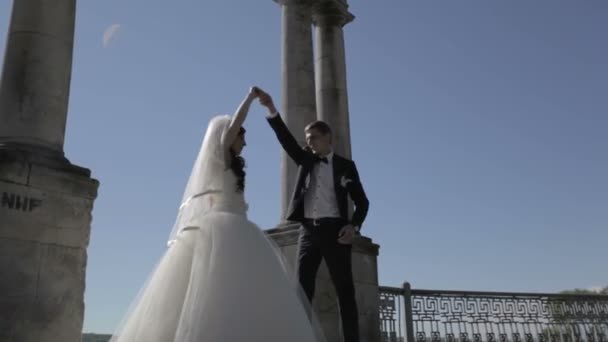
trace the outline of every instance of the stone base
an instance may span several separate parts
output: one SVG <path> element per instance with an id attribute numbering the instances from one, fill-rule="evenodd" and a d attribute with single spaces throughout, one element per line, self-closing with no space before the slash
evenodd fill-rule
<path id="1" fill-rule="evenodd" d="M 377 261 L 379 246 L 373 243 L 370 238 L 362 236 L 355 241 L 352 252 L 353 272 L 359 314 L 360 336 L 361 342 L 380 342 L 379 300 Z M 342 342 L 342 336 L 337 297 L 326 266 L 323 261 L 318 273 L 313 307 L 323 327 L 327 342 Z M 299 224 L 284 224 L 276 228 L 265 231 L 279 247 L 290 264 L 295 271 Z"/>
<path id="2" fill-rule="evenodd" d="M 81 338 L 84 310 L 85 273 L 93 202 L 97 195 L 98 181 L 90 178 L 90 172 L 86 169 L 72 165 L 67 160 L 48 158 L 34 152 L 18 149 L 0 148 L 0 341 L 47 342 L 79 342 Z"/>

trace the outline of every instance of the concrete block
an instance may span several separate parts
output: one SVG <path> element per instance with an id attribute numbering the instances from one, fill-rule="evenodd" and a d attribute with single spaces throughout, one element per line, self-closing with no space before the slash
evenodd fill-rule
<path id="1" fill-rule="evenodd" d="M 16 299 L 25 300 L 26 298 L 35 296 L 38 282 L 38 272 L 40 267 L 40 263 L 44 250 L 44 246 L 32 241 L 22 241 L 10 239 L 0 238 L 0 302 L 3 299 L 7 300 L 6 305 L 11 306 L 10 300 Z M 0 315 L 7 316 L 7 312 L 1 312 L 5 309 L 0 309 Z"/>
<path id="2" fill-rule="evenodd" d="M 92 218 L 91 214 L 93 202 L 92 200 L 60 193 L 46 191 L 32 186 L 27 186 L 9 183 L 0 182 L 0 215 L 7 220 L 16 220 L 22 224 L 35 224 L 52 225 L 64 228 L 70 228 L 75 229 L 81 227 L 89 227 Z"/>
<path id="3" fill-rule="evenodd" d="M 24 158 L 18 158 L 15 154 L 10 154 L 6 151 L 0 150 L 0 182 L 15 183 L 25 185 L 23 184 L 27 184 L 29 173 L 29 164 Z"/>

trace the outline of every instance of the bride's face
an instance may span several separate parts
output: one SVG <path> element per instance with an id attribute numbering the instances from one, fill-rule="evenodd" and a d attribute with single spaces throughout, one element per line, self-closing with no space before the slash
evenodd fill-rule
<path id="1" fill-rule="evenodd" d="M 237 155 L 240 155 L 243 149 L 246 145 L 245 137 L 245 133 L 237 135 L 237 136 L 231 146 L 232 151 Z"/>

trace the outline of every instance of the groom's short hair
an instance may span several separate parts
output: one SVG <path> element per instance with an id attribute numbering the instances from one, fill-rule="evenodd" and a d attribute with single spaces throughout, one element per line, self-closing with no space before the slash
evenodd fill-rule
<path id="1" fill-rule="evenodd" d="M 325 122 L 320 120 L 316 120 L 308 124 L 305 128 L 305 132 L 307 132 L 311 130 L 315 130 L 324 135 L 332 134 L 330 126 Z"/>

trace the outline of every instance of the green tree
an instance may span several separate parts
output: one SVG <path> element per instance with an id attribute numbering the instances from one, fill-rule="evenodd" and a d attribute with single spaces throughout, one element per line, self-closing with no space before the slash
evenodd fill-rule
<path id="1" fill-rule="evenodd" d="M 608 286 L 598 290 L 586 289 L 581 289 L 577 288 L 570 290 L 561 291 L 560 294 L 582 294 L 582 295 L 586 294 L 597 295 L 597 294 L 604 295 L 608 295 Z"/>
<path id="2" fill-rule="evenodd" d="M 553 321 L 550 327 L 544 330 L 543 332 L 548 339 L 551 335 L 563 337 L 565 335 L 569 335 L 573 337 L 578 324 L 577 322 L 572 322 L 570 317 L 564 315 L 564 306 L 568 306 L 569 303 L 575 302 L 580 300 L 585 301 L 584 297 L 579 298 L 573 297 L 575 298 L 557 298 L 549 300 L 549 307 L 552 315 Z M 570 295 L 578 295 L 582 296 L 591 295 L 608 295 L 608 285 L 598 290 L 574 288 L 574 289 L 561 291 L 559 294 Z M 593 327 L 592 329 L 597 329 L 597 327 Z"/>

